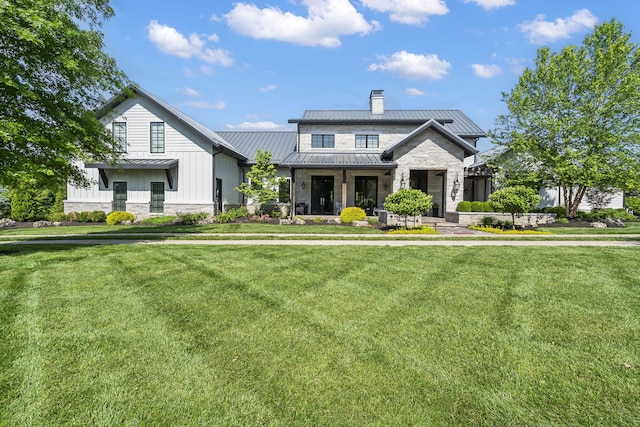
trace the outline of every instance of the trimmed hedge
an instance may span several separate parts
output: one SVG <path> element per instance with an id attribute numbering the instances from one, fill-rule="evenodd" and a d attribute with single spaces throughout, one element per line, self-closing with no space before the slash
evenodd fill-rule
<path id="1" fill-rule="evenodd" d="M 457 212 L 472 212 L 471 207 L 471 202 L 467 201 L 461 201 L 463 202 L 459 202 L 456 209 Z"/>

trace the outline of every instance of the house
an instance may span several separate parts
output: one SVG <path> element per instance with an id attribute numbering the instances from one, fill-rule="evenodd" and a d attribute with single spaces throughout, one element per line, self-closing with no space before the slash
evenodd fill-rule
<path id="1" fill-rule="evenodd" d="M 112 98 L 107 104 L 109 112 L 99 118 L 122 146 L 124 161 L 115 164 L 85 162 L 86 175 L 95 183 L 90 188 L 79 188 L 69 185 L 65 202 L 65 212 L 102 210 L 106 212 L 117 211 L 129 211 L 138 216 L 148 216 L 155 213 L 202 212 L 214 213 L 222 210 L 225 203 L 240 204 L 243 197 L 233 189 L 242 181 L 242 171 L 238 166 L 238 162 L 246 162 L 248 158 L 218 135 L 143 89 L 134 86 L 132 96 Z"/>
<path id="2" fill-rule="evenodd" d="M 280 175 L 287 179 L 280 188 L 281 202 L 291 203 L 293 214 L 336 215 L 346 206 L 360 206 L 371 216 L 382 210 L 385 197 L 403 187 L 417 188 L 433 195 L 434 208 L 430 215 L 445 217 L 447 212 L 453 212 L 463 197 L 462 185 L 465 172 L 465 159 L 477 153 L 476 142 L 486 134 L 460 110 L 385 110 L 383 90 L 371 90 L 368 110 L 306 110 L 302 117 L 288 120 L 298 128 L 292 132 L 213 132 L 142 89 L 134 88 L 132 97 L 110 101 L 115 111 L 100 118 L 123 145 L 125 160 L 117 164 L 86 163 L 87 174 L 96 182 L 89 190 L 70 187 L 64 211 L 97 210 L 126 210 L 140 216 L 163 212 L 167 213 L 201 211 L 214 214 L 227 208 L 248 203 L 235 189 L 244 180 L 258 150 L 269 151 Z"/>
<path id="3" fill-rule="evenodd" d="M 488 163 L 497 156 L 505 152 L 505 147 L 495 147 L 486 151 L 477 154 L 473 157 L 466 160 L 464 184 L 464 200 L 473 201 L 487 201 L 490 195 L 495 189 L 494 174 L 494 170 Z M 542 199 L 537 208 L 553 207 L 563 205 L 563 194 L 562 187 L 555 187 L 553 188 L 542 188 L 538 191 Z M 624 208 L 624 191 L 613 191 L 607 199 L 605 207 L 610 208 Z M 589 212 L 595 207 L 590 204 L 586 195 L 582 200 L 578 208 L 579 211 Z"/>

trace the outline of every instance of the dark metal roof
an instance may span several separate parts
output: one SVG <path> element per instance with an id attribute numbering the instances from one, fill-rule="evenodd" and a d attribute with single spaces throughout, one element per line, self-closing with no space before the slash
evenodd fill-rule
<path id="1" fill-rule="evenodd" d="M 200 135 L 206 140 L 213 144 L 214 147 L 221 149 L 227 154 L 240 160 L 246 160 L 246 157 L 241 154 L 238 150 L 213 131 L 198 122 L 164 101 L 147 91 L 137 86 L 131 86 L 124 94 L 118 95 L 109 100 L 103 108 L 98 112 L 99 117 L 123 102 L 131 95 L 129 91 L 138 96 L 141 96 L 149 100 Z"/>
<path id="2" fill-rule="evenodd" d="M 434 120 L 429 120 L 392 146 L 385 150 L 381 155 L 382 159 L 389 156 L 400 146 L 414 138 L 414 137 L 428 129 L 432 129 L 439 133 L 464 150 L 465 156 L 476 154 L 478 150 L 450 130 L 448 126 L 443 125 Z"/>
<path id="3" fill-rule="evenodd" d="M 179 159 L 126 159 L 114 164 L 108 163 L 86 163 L 84 167 L 88 168 L 113 169 L 169 169 L 178 165 Z"/>
<path id="4" fill-rule="evenodd" d="M 449 131 L 462 137 L 471 137 L 475 138 L 486 137 L 485 132 L 467 116 L 459 110 L 385 110 L 383 114 L 373 114 L 368 110 L 307 110 L 302 118 L 294 119 L 289 119 L 289 123 L 310 124 L 316 124 L 325 123 L 329 124 L 344 123 L 369 123 L 392 124 L 414 124 L 419 125 L 432 120 L 444 125 Z"/>
<path id="5" fill-rule="evenodd" d="M 291 153 L 295 150 L 297 141 L 297 133 L 292 131 L 288 132 L 268 131 L 259 132 L 225 131 L 219 131 L 218 134 L 242 153 L 249 159 L 247 163 L 255 163 L 255 157 L 258 149 L 265 151 L 269 151 L 272 155 L 272 163 L 279 164 Z"/>
<path id="6" fill-rule="evenodd" d="M 381 159 L 379 153 L 344 153 L 312 153 L 308 152 L 300 153 L 296 152 L 290 154 L 282 163 L 282 165 L 294 168 L 326 169 L 330 168 L 349 169 L 393 169 L 397 168 L 397 164 L 392 161 L 386 161 Z"/>

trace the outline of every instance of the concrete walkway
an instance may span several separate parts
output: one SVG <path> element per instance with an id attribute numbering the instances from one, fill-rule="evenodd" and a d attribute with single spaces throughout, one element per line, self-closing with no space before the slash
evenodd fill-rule
<path id="1" fill-rule="evenodd" d="M 0 235 L 1 238 L 14 240 L 0 240 L 0 245 L 28 245 L 32 244 L 45 245 L 104 245 L 108 244 L 171 245 L 212 245 L 221 246 L 262 245 L 271 246 L 275 245 L 338 246 L 583 246 L 606 247 L 640 247 L 640 234 L 626 235 L 500 235 L 461 228 L 457 230 L 450 227 L 446 233 L 429 235 L 385 234 L 284 234 L 262 233 L 195 233 L 191 234 L 179 233 L 98 233 L 89 235 L 81 234 L 55 235 L 51 234 L 27 235 Z M 635 239 L 626 241 L 606 240 L 613 238 Z M 175 239 L 180 237 L 192 237 L 193 239 Z M 173 240 L 162 240 L 170 237 Z"/>

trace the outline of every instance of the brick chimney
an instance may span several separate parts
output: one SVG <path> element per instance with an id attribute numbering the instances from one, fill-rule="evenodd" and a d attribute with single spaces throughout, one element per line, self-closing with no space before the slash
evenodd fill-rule
<path id="1" fill-rule="evenodd" d="M 384 91 L 379 89 L 375 90 L 372 90 L 370 94 L 370 108 L 371 114 L 377 115 L 384 114 Z"/>

